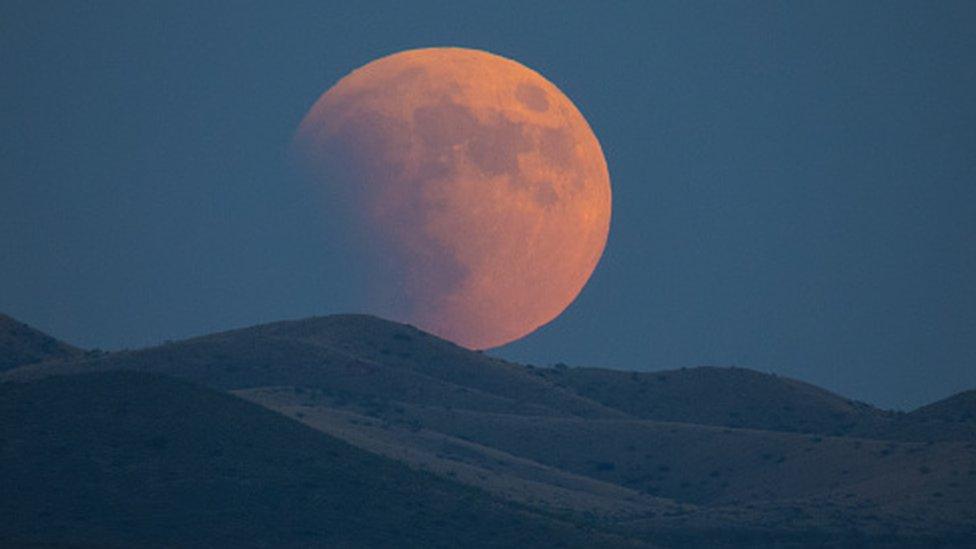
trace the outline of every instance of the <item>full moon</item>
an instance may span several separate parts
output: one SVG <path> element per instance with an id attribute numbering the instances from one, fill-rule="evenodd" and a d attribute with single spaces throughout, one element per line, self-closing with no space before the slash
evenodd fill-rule
<path id="1" fill-rule="evenodd" d="M 318 99 L 299 125 L 292 149 L 329 204 L 341 205 L 344 234 L 365 265 L 369 311 L 412 324 L 471 349 L 498 347 L 528 334 L 557 317 L 573 302 L 595 269 L 607 242 L 611 213 L 611 190 L 607 166 L 600 144 L 584 117 L 566 95 L 540 74 L 515 61 L 483 51 L 459 48 L 433 48 L 404 51 L 375 60 L 347 75 Z"/>

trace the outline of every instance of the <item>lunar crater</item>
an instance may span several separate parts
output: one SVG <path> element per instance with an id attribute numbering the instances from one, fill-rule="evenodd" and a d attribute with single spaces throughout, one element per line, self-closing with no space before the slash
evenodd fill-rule
<path id="1" fill-rule="evenodd" d="M 515 94 L 517 99 L 530 110 L 538 112 L 544 112 L 548 110 L 549 104 L 545 91 L 539 87 L 532 84 L 522 83 L 517 86 Z"/>
<path id="2" fill-rule="evenodd" d="M 491 177 L 502 175 L 518 177 L 518 154 L 532 149 L 533 144 L 525 133 L 524 124 L 511 121 L 500 112 L 487 113 L 488 121 L 481 121 L 471 109 L 444 98 L 435 104 L 420 106 L 413 112 L 412 119 L 416 133 L 425 144 L 427 151 L 424 155 L 436 166 L 420 169 L 421 174 L 443 177 L 456 175 L 458 161 L 469 160 L 484 176 Z M 441 160 L 448 156 L 456 161 L 448 166 Z"/>

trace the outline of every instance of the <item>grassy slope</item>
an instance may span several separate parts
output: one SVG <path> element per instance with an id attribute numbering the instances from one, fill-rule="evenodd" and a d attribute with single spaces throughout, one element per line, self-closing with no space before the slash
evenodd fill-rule
<path id="1" fill-rule="evenodd" d="M 583 368 L 538 369 L 512 364 L 458 347 L 407 326 L 364 316 L 338 316 L 272 324 L 212 335 L 147 350 L 112 355 L 60 369 L 75 370 L 129 368 L 168 373 L 236 392 L 364 448 L 538 508 L 567 510 L 623 519 L 649 535 L 671 527 L 683 532 L 740 528 L 792 533 L 852 531 L 903 536 L 957 534 L 975 524 L 976 463 L 972 425 L 967 416 L 971 400 L 966 394 L 911 414 L 889 414 L 801 382 L 742 369 L 698 368 L 646 374 Z M 23 378 L 60 368 L 48 364 L 11 371 L 10 377 Z"/>
<path id="2" fill-rule="evenodd" d="M 671 501 L 653 497 L 616 484 L 599 481 L 585 475 L 579 475 L 486 445 L 422 426 L 421 420 L 406 403 L 394 403 L 382 409 L 369 405 L 363 406 L 347 401 L 342 404 L 320 392 L 306 389 L 280 387 L 234 391 L 238 395 L 301 421 L 314 428 L 330 434 L 365 449 L 486 490 L 499 496 L 523 504 L 578 516 L 623 519 L 637 518 L 652 513 L 668 512 L 683 507 Z"/>
<path id="3" fill-rule="evenodd" d="M 304 391 L 296 393 L 283 389 L 249 391 L 247 397 L 300 419 L 310 425 L 367 447 L 395 435 L 396 444 L 376 450 L 394 455 L 408 448 L 423 449 L 435 433 L 451 439 L 436 444 L 437 458 L 412 456 L 413 461 L 439 471 L 455 462 L 497 472 L 511 466 L 483 452 L 479 454 L 463 444 L 492 449 L 550 468 L 664 499 L 643 501 L 643 512 L 622 508 L 610 509 L 610 516 L 685 516 L 687 529 L 701 527 L 701 518 L 711 521 L 709 508 L 738 510 L 725 518 L 740 528 L 779 529 L 785 532 L 876 530 L 881 526 L 907 535 L 957 533 L 976 523 L 976 442 L 914 443 L 728 428 L 646 420 L 589 420 L 569 417 L 523 416 L 400 404 L 383 409 L 358 407 L 353 403 L 341 406 Z M 794 509 L 798 515 L 774 519 L 777 508 Z"/>
<path id="4" fill-rule="evenodd" d="M 885 423 L 891 415 L 868 405 L 852 401 L 809 384 L 791 379 L 741 368 L 700 367 L 647 373 L 630 372 L 592 368 L 564 368 L 540 370 L 544 376 L 559 385 L 571 388 L 582 395 L 606 405 L 626 412 L 636 418 L 742 428 L 840 435 L 860 426 Z"/>
<path id="5" fill-rule="evenodd" d="M 164 377 L 132 372 L 112 372 L 49 378 L 34 382 L 0 384 L 0 515 L 0 539 L 89 545 L 268 546 L 514 546 L 540 544 L 588 545 L 609 542 L 553 520 L 524 512 L 492 499 L 481 492 L 414 471 L 398 463 L 367 453 L 241 399 Z"/>

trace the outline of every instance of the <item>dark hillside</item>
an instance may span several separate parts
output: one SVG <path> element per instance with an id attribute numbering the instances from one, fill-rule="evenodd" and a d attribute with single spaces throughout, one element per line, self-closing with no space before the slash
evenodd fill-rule
<path id="1" fill-rule="evenodd" d="M 276 544 L 389 545 L 407 525 L 419 524 L 405 544 L 444 545 L 448 531 L 462 544 L 607 544 L 565 525 L 580 524 L 668 546 L 934 546 L 958 546 L 976 534 L 976 442 L 973 428 L 974 392 L 963 393 L 907 414 L 883 411 L 802 382 L 739 368 L 696 368 L 646 373 L 569 367 L 537 368 L 510 363 L 451 344 L 409 326 L 361 315 L 343 315 L 277 323 L 214 334 L 148 349 L 23 366 L 0 373 L 0 393 L 21 404 L 0 409 L 1 488 L 14 487 L 0 512 L 15 517 L 13 534 L 44 540 L 100 540 L 123 544 L 151 542 L 186 545 L 170 522 L 162 531 L 148 518 L 156 514 L 177 521 L 205 520 L 215 528 L 201 544 L 222 545 L 274 539 Z M 241 396 L 253 404 L 153 375 L 179 377 Z M 528 524 L 516 534 L 507 527 L 487 526 L 502 516 Z M 100 502 L 96 515 L 76 521 L 85 501 Z M 78 387 L 52 376 L 80 373 Z M 209 494 L 234 505 L 217 506 Z M 479 510 L 468 516 L 455 508 Z"/>
<path id="2" fill-rule="evenodd" d="M 405 325 L 363 315 L 344 315 L 276 323 L 200 337 L 143 350 L 119 353 L 58 368 L 24 368 L 9 375 L 20 379 L 60 372 L 127 369 L 167 374 L 225 390 L 272 386 L 304 386 L 324 389 L 350 399 L 397 400 L 468 409 L 536 415 L 565 415 L 585 417 L 627 417 L 623 414 L 557 386 L 522 367 L 465 349 Z"/>
<path id="3" fill-rule="evenodd" d="M 572 389 L 582 396 L 627 413 L 637 418 L 739 428 L 749 428 L 779 431 L 841 435 L 858 428 L 865 429 L 888 422 L 891 414 L 862 403 L 849 400 L 815 386 L 792 379 L 741 368 L 698 367 L 656 372 L 630 372 L 593 368 L 560 368 L 539 370 L 555 383 Z"/>
<path id="4" fill-rule="evenodd" d="M 873 432 L 867 432 L 865 435 L 898 440 L 921 441 L 976 441 L 976 390 L 963 392 L 937 402 L 922 407 L 909 413 L 899 415 L 896 421 L 884 426 Z"/>
<path id="5" fill-rule="evenodd" d="M 922 407 L 912 412 L 907 416 L 917 421 L 937 421 L 947 423 L 976 423 L 976 390 L 970 390 L 955 395 L 945 399 Z"/>
<path id="6" fill-rule="evenodd" d="M 745 536 L 749 547 L 798 539 L 827 546 L 862 546 L 869 540 L 877 544 L 888 536 L 897 546 L 930 543 L 969 535 L 975 523 L 976 448 L 965 442 L 921 443 L 730 428 L 648 420 L 601 420 L 545 416 L 524 416 L 444 409 L 400 403 L 387 409 L 366 409 L 304 391 L 277 388 L 247 391 L 246 397 L 354 444 L 484 488 L 499 495 L 545 508 L 569 508 L 556 493 L 538 490 L 544 487 L 582 488 L 582 483 L 555 478 L 548 471 L 559 471 L 600 482 L 573 499 L 610 524 L 640 524 L 648 539 L 663 543 L 658 534 L 667 533 L 715 546 L 715 537 Z M 612 494 L 603 487 L 614 484 L 631 492 Z M 522 469 L 505 455 L 533 465 Z"/>
<path id="7" fill-rule="evenodd" d="M 420 547 L 565 545 L 590 546 L 610 543 L 607 539 L 510 507 L 474 490 L 415 471 L 393 461 L 360 450 L 265 409 L 231 396 L 163 377 L 131 372 L 113 372 L 49 378 L 34 382 L 0 384 L 0 527 L 0 545 L 11 547 L 30 542 L 87 546 L 359 546 Z"/>
<path id="8" fill-rule="evenodd" d="M 19 366 L 47 361 L 60 360 L 69 360 L 79 358 L 83 353 L 79 350 L 39 331 L 6 315 L 0 314 L 0 371 L 11 369 Z"/>

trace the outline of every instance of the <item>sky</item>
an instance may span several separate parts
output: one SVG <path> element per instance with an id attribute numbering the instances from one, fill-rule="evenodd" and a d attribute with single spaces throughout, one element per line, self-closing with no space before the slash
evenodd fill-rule
<path id="1" fill-rule="evenodd" d="M 703 365 L 740 366 L 800 379 L 882 407 L 908 409 L 976 386 L 976 73 L 976 4 L 969 2 L 390 2 L 105 2 L 91 3 L 6 1 L 0 12 L 0 311 L 85 348 L 134 348 L 235 327 L 355 310 L 341 287 L 341 269 L 322 246 L 328 222 L 286 162 L 287 148 L 302 117 L 320 95 L 349 71 L 383 55 L 417 47 L 458 46 L 482 49 L 518 60 L 547 77 L 573 100 L 600 139 L 610 170 L 614 199 L 610 236 L 602 261 L 578 299 L 554 323 L 492 354 L 541 366 L 558 362 L 644 371 Z"/>

